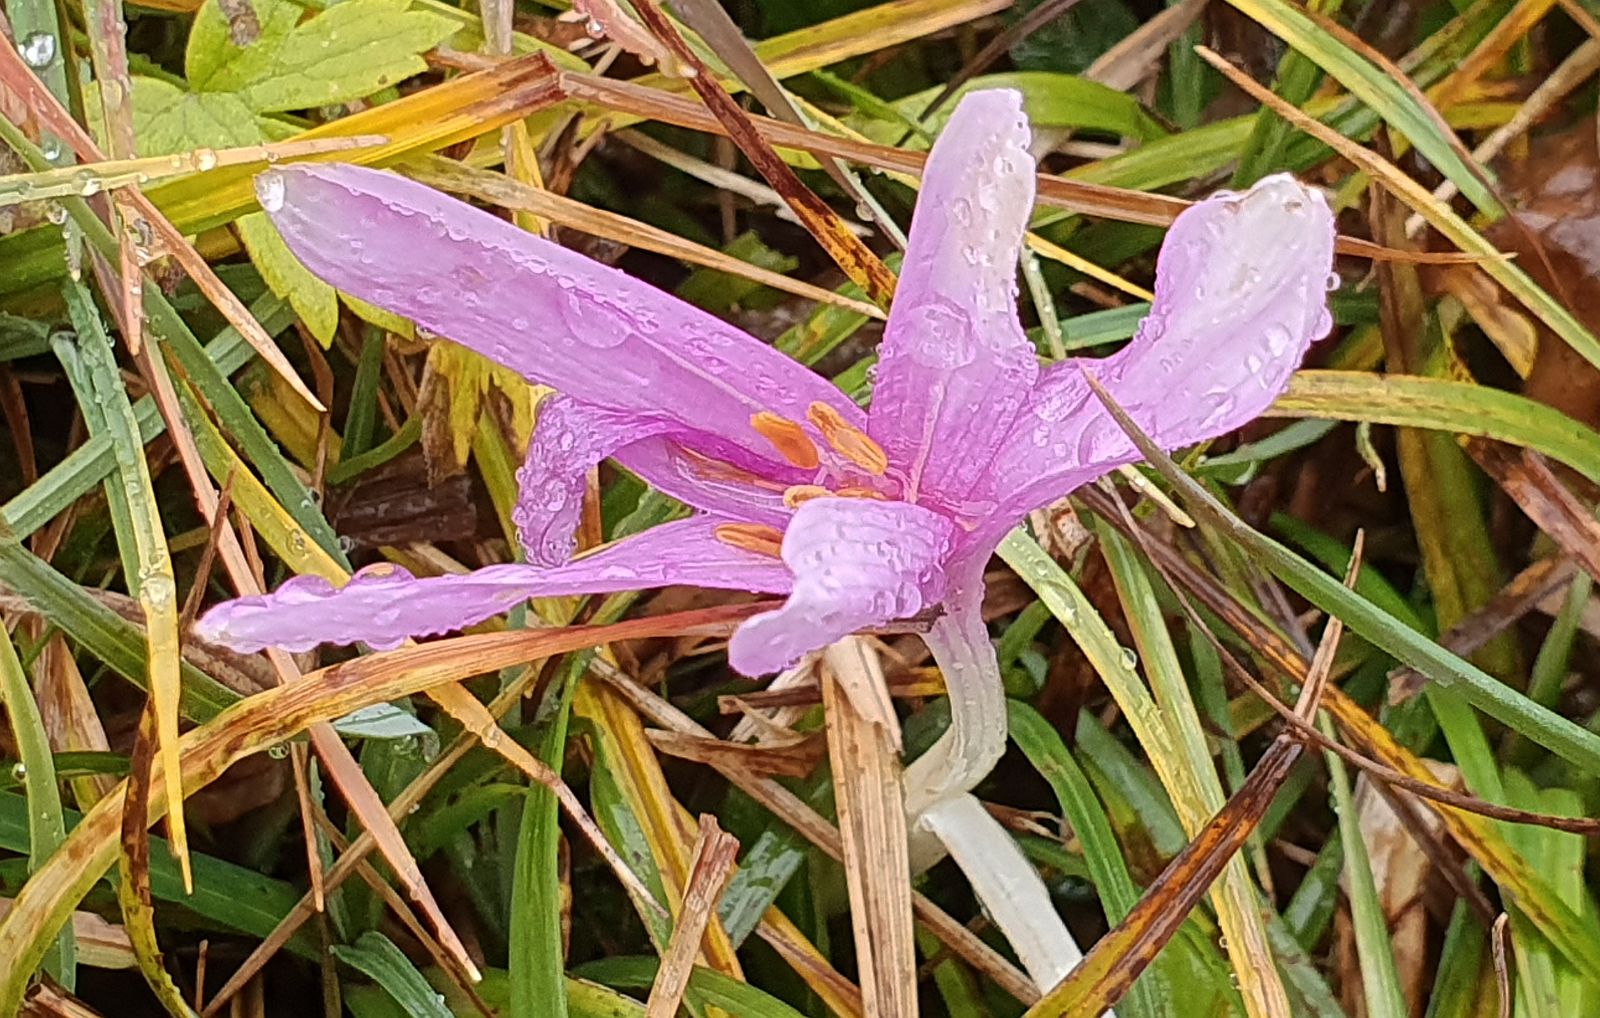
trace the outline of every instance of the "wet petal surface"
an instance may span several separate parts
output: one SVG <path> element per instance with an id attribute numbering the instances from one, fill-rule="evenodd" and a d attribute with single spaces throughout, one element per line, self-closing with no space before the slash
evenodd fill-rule
<path id="1" fill-rule="evenodd" d="M 992 455 L 1016 417 L 1038 373 L 1037 356 L 1020 325 L 1016 305 L 1017 258 L 1034 199 L 1034 162 L 1027 149 L 1031 135 L 1018 93 L 1009 89 L 972 92 L 963 99 L 930 152 L 896 295 L 881 346 L 868 428 L 919 502 L 957 510 L 987 470 Z"/>
<path id="2" fill-rule="evenodd" d="M 736 631 L 729 645 L 729 660 L 737 670 L 751 676 L 780 671 L 803 656 L 861 628 L 907 617 L 941 601 L 946 585 L 942 564 L 953 542 L 954 525 L 938 513 L 904 502 L 822 497 L 799 506 L 782 540 L 782 560 L 793 573 L 793 589 L 783 608 L 750 619 Z"/>
<path id="3" fill-rule="evenodd" d="M 709 516 L 667 523 L 555 568 L 511 564 L 486 567 L 463 575 L 417 578 L 401 568 L 384 565 L 361 570 L 344 586 L 336 589 L 320 577 L 298 576 L 270 594 L 220 603 L 196 622 L 195 632 L 204 639 L 245 653 L 271 646 L 298 652 L 326 643 L 366 643 L 381 649 L 396 646 L 408 638 L 451 632 L 506 612 L 529 598 L 644 589 L 678 584 L 782 594 L 790 589 L 790 572 L 777 558 L 730 545 L 714 533 L 725 522 Z"/>
<path id="4" fill-rule="evenodd" d="M 1105 360 L 1074 359 L 1051 366 L 1041 378 L 994 465 L 990 491 L 999 515 L 1014 518 L 1140 455 L 1089 389 L 1082 372 L 1090 370 L 1147 434 L 1165 449 L 1175 449 L 1230 432 L 1261 414 L 1283 390 L 1311 343 L 1327 334 L 1332 324 L 1326 293 L 1333 267 L 1334 219 L 1321 193 L 1278 174 L 1242 193 L 1220 192 L 1184 211 L 1171 227 L 1160 252 L 1153 309 L 1125 348 Z"/>
<path id="5" fill-rule="evenodd" d="M 673 427 L 671 423 L 605 409 L 557 394 L 540 402 L 536 424 L 523 466 L 518 471 L 519 496 L 512 513 L 527 560 L 536 565 L 556 566 L 569 559 L 575 546 L 576 528 L 580 519 L 589 469 L 625 446 Z"/>
<path id="6" fill-rule="evenodd" d="M 523 375 L 598 407 L 647 415 L 712 434 L 766 461 L 783 462 L 768 436 L 751 423 L 759 413 L 799 423 L 812 403 L 824 402 L 852 421 L 865 424 L 862 413 L 829 382 L 740 330 L 656 288 L 396 174 L 341 164 L 317 164 L 272 169 L 256 178 L 261 203 L 296 256 L 313 272 L 346 293 L 406 317 Z"/>

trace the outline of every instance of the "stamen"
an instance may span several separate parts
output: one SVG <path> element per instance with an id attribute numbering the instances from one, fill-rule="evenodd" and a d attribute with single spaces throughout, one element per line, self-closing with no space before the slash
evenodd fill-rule
<path id="1" fill-rule="evenodd" d="M 888 501 L 888 496 L 877 489 L 858 486 L 845 486 L 837 489 L 836 496 L 848 498 L 863 498 L 881 501 Z"/>
<path id="2" fill-rule="evenodd" d="M 783 492 L 783 501 L 786 507 L 793 509 L 806 502 L 819 497 L 827 497 L 836 494 L 827 488 L 817 485 L 804 484 L 791 486 Z"/>
<path id="3" fill-rule="evenodd" d="M 754 487 L 774 491 L 781 491 L 783 486 L 742 468 L 707 456 L 690 449 L 680 447 L 676 450 L 685 462 L 688 468 L 695 476 L 707 481 L 723 481 L 741 483 Z"/>
<path id="4" fill-rule="evenodd" d="M 820 455 L 815 445 L 799 423 L 769 411 L 760 411 L 750 418 L 751 427 L 768 440 L 789 463 L 802 469 L 816 469 L 820 462 Z"/>
<path id="5" fill-rule="evenodd" d="M 889 463 L 885 452 L 873 439 L 860 429 L 844 419 L 834 407 L 820 401 L 811 403 L 807 412 L 807 418 L 821 433 L 831 448 L 850 462 L 873 476 L 883 476 Z"/>
<path id="6" fill-rule="evenodd" d="M 773 527 L 759 524 L 741 523 L 721 524 L 713 529 L 713 536 L 719 541 L 730 546 L 776 558 L 781 558 L 782 532 Z"/>

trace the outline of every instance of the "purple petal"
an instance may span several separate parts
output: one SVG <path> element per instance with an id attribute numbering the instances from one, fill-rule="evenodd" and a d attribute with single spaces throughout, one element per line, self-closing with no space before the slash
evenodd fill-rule
<path id="1" fill-rule="evenodd" d="M 970 791 L 991 771 L 1004 752 L 1007 732 L 1005 697 L 997 656 L 981 611 L 984 591 L 983 573 L 990 551 L 962 551 L 945 565 L 950 586 L 944 601 L 944 612 L 924 637 L 944 678 L 950 705 L 950 725 L 936 742 L 904 770 L 904 785 L 908 813 L 914 816 L 943 799 Z"/>
<path id="2" fill-rule="evenodd" d="M 709 445 L 701 435 L 693 436 L 700 450 L 686 449 L 677 435 L 663 435 L 638 441 L 616 452 L 613 458 L 656 489 L 699 510 L 719 516 L 782 528 L 786 527 L 793 510 L 785 504 L 783 492 L 788 486 L 810 483 L 814 474 L 789 468 L 766 467 L 761 474 L 755 473 L 757 466 L 730 449 L 710 449 L 708 454 L 700 453 Z"/>
<path id="3" fill-rule="evenodd" d="M 924 176 L 897 291 L 882 343 L 870 415 L 870 432 L 888 454 L 892 467 L 906 474 L 906 497 L 959 512 L 1012 424 L 1039 372 L 1036 355 L 1018 321 L 1016 303 L 1017 258 L 1034 199 L 1034 161 L 1028 151 L 1030 133 L 1019 94 L 1011 89 L 970 92 L 959 105 L 932 149 Z"/>
<path id="4" fill-rule="evenodd" d="M 407 638 L 451 632 L 499 615 L 532 597 L 565 596 L 678 585 L 783 593 L 791 588 L 790 570 L 775 558 L 725 543 L 715 537 L 715 529 L 726 522 L 708 516 L 664 524 L 556 568 L 512 564 L 487 567 L 467 574 L 418 579 L 398 567 L 382 566 L 363 569 L 337 590 L 320 577 L 297 577 L 270 594 L 236 599 L 214 607 L 196 622 L 195 631 L 201 638 L 245 653 L 273 646 L 296 652 L 311 649 L 322 643 L 366 643 L 379 648 L 394 647 Z"/>
<path id="5" fill-rule="evenodd" d="M 536 425 L 523 466 L 518 471 L 519 497 L 512 513 L 527 560 L 536 565 L 553 566 L 568 561 L 573 551 L 589 469 L 625 446 L 673 427 L 670 423 L 602 408 L 557 394 L 540 402 Z"/>
<path id="6" fill-rule="evenodd" d="M 767 345 L 707 313 L 631 277 L 395 174 L 348 165 L 318 164 L 271 169 L 256 178 L 260 201 L 291 249 L 310 270 L 339 289 L 442 334 L 525 376 L 595 406 L 658 418 L 691 430 L 711 433 L 767 463 L 783 464 L 772 443 L 751 421 L 762 411 L 799 424 L 814 401 L 829 405 L 854 424 L 864 424 L 864 416 L 836 387 Z"/>
<path id="7" fill-rule="evenodd" d="M 946 584 L 942 564 L 954 540 L 954 525 L 944 516 L 907 502 L 821 497 L 799 506 L 782 541 L 782 557 L 793 573 L 793 590 L 783 608 L 748 619 L 735 633 L 729 645 L 729 660 L 738 671 L 752 676 L 779 671 L 805 655 L 859 629 L 913 615 L 943 598 Z"/>
<path id="8" fill-rule="evenodd" d="M 1334 218 L 1322 194 L 1283 174 L 1265 178 L 1244 193 L 1220 192 L 1184 211 L 1172 225 L 1160 251 L 1154 306 L 1133 339 L 1116 354 L 1103 360 L 1077 359 L 1055 364 L 1042 376 L 995 462 L 989 488 L 998 516 L 1016 517 L 1122 464 L 1138 460 L 1138 452 L 1088 388 L 1082 371 L 1090 371 L 1163 449 L 1175 449 L 1233 431 L 1263 412 L 1285 388 L 1311 343 L 1327 334 L 1332 325 L 1326 295 L 1333 264 Z"/>

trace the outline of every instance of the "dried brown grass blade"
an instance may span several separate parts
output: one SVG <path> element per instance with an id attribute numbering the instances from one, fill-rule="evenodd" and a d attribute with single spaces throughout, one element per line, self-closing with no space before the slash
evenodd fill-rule
<path id="1" fill-rule="evenodd" d="M 190 793 L 216 779 L 232 763 L 362 706 L 403 697 L 526 661 L 622 640 L 672 635 L 727 635 L 735 624 L 761 609 L 762 605 L 742 605 L 636 619 L 604 626 L 586 626 L 469 636 L 375 655 L 321 669 L 292 684 L 283 685 L 244 699 L 182 739 L 185 790 Z M 114 861 L 125 794 L 118 790 L 96 805 L 17 895 L 11 912 L 0 923 L 0 956 L 9 959 L 14 971 L 33 972 L 51 938 L 69 918 L 73 907 Z M 22 1000 L 22 981 L 1 979 L 0 1014 L 13 1012 Z M 147 818 L 152 823 L 169 808 L 157 782 Z"/>
<path id="2" fill-rule="evenodd" d="M 213 304 L 268 365 L 287 382 L 294 391 L 319 412 L 326 409 L 307 388 L 274 342 L 239 299 L 218 278 L 205 260 L 174 225 L 135 187 L 128 192 L 128 200 L 139 216 L 153 229 L 172 256 Z M 66 141 L 83 162 L 99 162 L 105 159 L 93 140 L 61 106 L 23 61 L 14 47 L 0 46 L 0 82 L 17 93 L 46 127 Z"/>
<path id="3" fill-rule="evenodd" d="M 713 912 L 731 875 L 739 846 L 737 840 L 722 830 L 714 816 L 702 813 L 690 863 L 688 879 L 681 907 L 666 951 L 663 956 L 646 1005 L 646 1018 L 672 1018 L 676 1014 Z"/>
<path id="4" fill-rule="evenodd" d="M 923 895 L 912 892 L 912 910 L 919 921 L 955 954 L 1018 1000 L 1027 1003 L 1038 999 L 1038 991 L 1024 973 Z M 718 772 L 833 859 L 843 860 L 839 831 L 784 785 L 723 763 L 712 762 Z M 712 738 L 712 733 L 674 706 L 604 662 L 595 661 L 590 670 L 631 705 L 643 718 L 672 731 Z"/>
<path id="5" fill-rule="evenodd" d="M 1479 437 L 1469 437 L 1462 442 L 1470 456 L 1487 472 L 1534 523 L 1593 577 L 1600 578 L 1600 526 L 1592 512 L 1560 479 L 1542 456 L 1530 450 L 1520 449 Z"/>
<path id="6" fill-rule="evenodd" d="M 885 316 L 878 307 L 746 262 L 646 223 L 523 183 L 502 174 L 477 169 L 438 157 L 422 159 L 409 167 L 416 179 L 440 189 L 470 195 L 515 211 L 523 211 L 583 232 L 746 278 L 811 300 L 846 308 L 879 320 Z"/>
<path id="7" fill-rule="evenodd" d="M 863 999 L 868 1018 L 912 1018 L 917 1014 L 916 976 L 907 828 L 899 756 L 899 726 L 888 700 L 874 648 L 859 637 L 848 637 L 824 651 L 821 678 L 830 757 Z"/>
<path id="8" fill-rule="evenodd" d="M 835 212 L 801 181 L 792 168 L 776 153 L 751 120 L 663 14 L 655 0 L 635 0 L 635 9 L 651 32 L 687 66 L 696 70 L 689 83 L 753 166 L 784 199 L 802 223 L 845 274 L 858 284 L 875 304 L 886 308 L 895 286 L 895 276 Z"/>
<path id="9" fill-rule="evenodd" d="M 805 119 L 782 85 L 752 47 L 729 13 L 718 0 L 675 0 L 673 7 L 676 13 L 724 62 L 749 92 L 759 100 L 772 117 L 803 127 L 807 126 Z M 870 211 L 880 230 L 901 248 L 905 239 L 896 225 L 883 211 L 876 200 L 849 168 L 838 159 L 824 158 L 820 160 L 823 169 L 858 207 Z"/>

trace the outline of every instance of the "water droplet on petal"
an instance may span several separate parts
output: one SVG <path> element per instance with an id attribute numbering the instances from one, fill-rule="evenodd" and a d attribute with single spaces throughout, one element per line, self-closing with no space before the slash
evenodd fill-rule
<path id="1" fill-rule="evenodd" d="M 284 206 L 286 186 L 282 173 L 268 172 L 259 176 L 256 181 L 257 196 L 263 209 L 269 213 L 278 211 Z"/>
<path id="2" fill-rule="evenodd" d="M 1275 323 L 1266 327 L 1263 333 L 1263 339 L 1270 357 L 1279 358 L 1287 351 L 1293 340 L 1289 332 L 1283 325 Z"/>
<path id="3" fill-rule="evenodd" d="M 941 302 L 930 302 L 907 310 L 901 328 L 910 334 L 911 340 L 907 347 L 909 356 L 919 364 L 936 370 L 949 371 L 970 364 L 976 357 L 977 341 L 967 317 L 958 310 Z"/>

